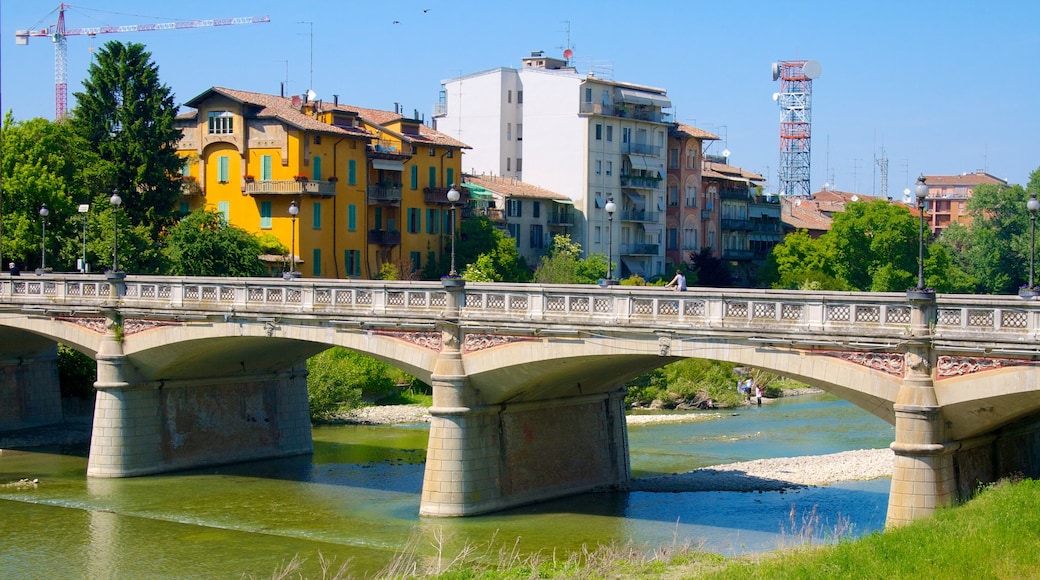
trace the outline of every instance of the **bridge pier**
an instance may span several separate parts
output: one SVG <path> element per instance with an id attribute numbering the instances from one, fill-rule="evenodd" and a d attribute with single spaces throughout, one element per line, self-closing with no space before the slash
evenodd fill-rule
<path id="1" fill-rule="evenodd" d="M 61 396 L 57 365 L 57 346 L 52 344 L 48 347 L 30 356 L 19 356 L 15 358 L 0 360 L 0 431 L 16 430 L 61 423 L 63 419 Z"/>
<path id="2" fill-rule="evenodd" d="M 112 319 L 97 355 L 98 375 L 95 411 L 87 471 L 88 477 L 105 478 L 137 476 L 214 465 L 308 453 L 312 451 L 306 384 L 306 367 L 302 363 L 285 372 L 243 376 L 171 381 L 143 381 L 123 353 L 116 319 Z"/>

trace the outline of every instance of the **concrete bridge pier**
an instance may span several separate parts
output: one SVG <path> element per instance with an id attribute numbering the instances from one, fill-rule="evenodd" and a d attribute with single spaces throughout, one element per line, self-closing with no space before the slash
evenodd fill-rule
<path id="1" fill-rule="evenodd" d="M 930 324 L 936 314 L 934 300 L 912 301 L 911 330 L 913 337 L 904 356 L 907 371 L 893 407 L 895 416 L 895 441 L 890 445 L 895 454 L 886 526 L 893 527 L 930 515 L 937 508 L 955 501 L 957 487 L 953 453 L 959 448 L 958 443 L 946 441 L 945 421 L 934 390 L 933 370 L 935 365 L 935 356 L 931 347 Z"/>
<path id="2" fill-rule="evenodd" d="M 41 350 L 0 360 L 0 431 L 17 430 L 61 423 L 63 419 L 61 396 L 57 365 L 57 345 L 52 343 Z"/>

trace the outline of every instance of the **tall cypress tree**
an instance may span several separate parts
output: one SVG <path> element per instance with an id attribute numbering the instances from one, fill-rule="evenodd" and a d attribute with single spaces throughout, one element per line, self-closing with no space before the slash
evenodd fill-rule
<path id="1" fill-rule="evenodd" d="M 115 189 L 123 200 L 120 212 L 131 227 L 148 236 L 153 244 L 157 242 L 162 231 L 175 222 L 174 209 L 180 194 L 180 184 L 175 178 L 183 162 L 176 154 L 177 142 L 181 135 L 173 125 L 177 110 L 171 90 L 159 81 L 158 66 L 151 61 L 151 55 L 142 44 L 111 41 L 97 52 L 84 83 L 84 91 L 75 93 L 77 101 L 71 121 L 75 130 L 90 143 L 106 165 L 102 172 L 107 183 L 104 191 L 98 191 L 99 202 L 105 202 Z M 156 270 L 159 265 L 138 263 L 141 270 Z"/>

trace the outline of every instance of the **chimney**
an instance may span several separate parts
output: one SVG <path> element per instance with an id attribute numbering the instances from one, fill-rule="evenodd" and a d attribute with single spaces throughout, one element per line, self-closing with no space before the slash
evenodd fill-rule
<path id="1" fill-rule="evenodd" d="M 339 102 L 338 101 L 338 94 L 334 94 L 333 97 L 334 97 L 334 101 L 333 102 L 335 106 L 338 106 Z"/>

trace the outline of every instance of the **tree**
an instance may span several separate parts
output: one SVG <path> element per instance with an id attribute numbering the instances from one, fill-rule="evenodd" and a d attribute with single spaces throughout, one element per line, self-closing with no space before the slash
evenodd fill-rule
<path id="1" fill-rule="evenodd" d="M 527 266 L 526 262 L 517 249 L 515 240 L 497 229 L 494 232 L 496 245 L 493 249 L 479 255 L 474 262 L 467 264 L 463 272 L 463 278 L 472 282 L 526 282 L 530 280 L 531 273 Z"/>
<path id="2" fill-rule="evenodd" d="M 542 258 L 538 267 L 534 273 L 534 281 L 543 284 L 594 284 L 606 276 L 607 266 L 606 257 L 600 254 L 594 254 L 585 259 L 581 258 L 581 245 L 577 242 L 572 241 L 569 235 L 560 234 L 553 237 L 548 253 Z"/>
<path id="3" fill-rule="evenodd" d="M 732 286 L 732 276 L 728 264 L 717 257 L 713 256 L 711 248 L 706 247 L 691 255 L 691 259 L 695 281 L 688 281 L 688 284 L 709 287 L 727 287 Z"/>
<path id="4" fill-rule="evenodd" d="M 916 284 L 917 259 L 918 221 L 905 206 L 890 203 L 884 200 L 877 200 L 870 202 L 856 202 L 847 204 L 844 212 L 835 214 L 830 231 L 823 236 L 833 246 L 834 272 L 836 277 L 844 281 L 850 290 L 878 292 L 903 291 Z"/>
<path id="5" fill-rule="evenodd" d="M 1028 263 L 1029 241 L 1029 222 L 1027 213 L 1024 209 L 1028 198 L 1028 191 L 1020 185 L 1004 186 L 986 184 L 975 187 L 967 205 L 968 211 L 972 218 L 966 255 L 969 272 L 978 283 L 976 290 L 981 293 L 996 294 L 1016 294 L 1019 286 L 1026 281 L 1028 271 L 1021 266 Z M 1030 187 L 1040 188 L 1040 168 L 1031 174 Z"/>
<path id="6" fill-rule="evenodd" d="M 389 377 L 392 370 L 387 364 L 368 356 L 340 347 L 333 347 L 308 359 L 308 395 L 311 418 L 316 419 L 326 418 L 340 411 L 360 406 L 364 393 L 386 395 L 392 391 L 394 383 Z"/>
<path id="7" fill-rule="evenodd" d="M 89 187 L 99 193 L 95 203 L 106 203 L 114 189 L 123 200 L 120 210 L 126 217 L 131 232 L 139 226 L 146 226 L 151 247 L 175 221 L 174 208 L 180 194 L 180 184 L 176 178 L 182 163 L 176 152 L 176 145 L 182 134 L 173 125 L 177 110 L 171 89 L 159 82 L 158 68 L 141 44 L 111 41 L 96 53 L 84 84 L 84 91 L 75 93 L 77 101 L 71 121 L 73 129 L 97 152 L 101 162 L 92 172 Z M 126 254 L 128 264 L 138 271 L 157 272 L 161 270 L 160 253 L 154 251 L 141 254 Z"/>
<path id="8" fill-rule="evenodd" d="M 198 209 L 184 218 L 170 230 L 165 255 L 169 262 L 170 273 L 174 275 L 243 277 L 264 275 L 265 269 L 259 258 L 262 252 L 259 239 L 242 229 L 228 224 L 221 213 L 205 209 Z"/>

